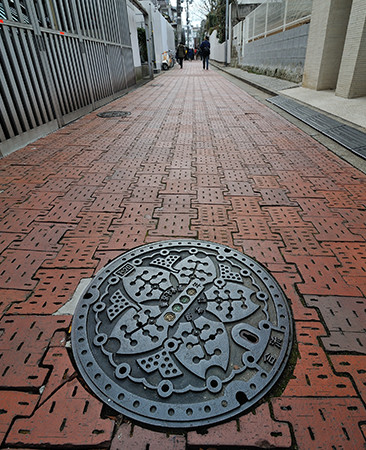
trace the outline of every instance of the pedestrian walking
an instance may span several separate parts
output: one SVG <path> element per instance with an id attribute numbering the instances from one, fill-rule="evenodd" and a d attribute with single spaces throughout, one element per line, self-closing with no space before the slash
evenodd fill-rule
<path id="1" fill-rule="evenodd" d="M 203 69 L 209 70 L 208 69 L 208 64 L 210 53 L 210 44 L 208 36 L 206 36 L 204 40 L 201 44 L 200 47 L 200 51 L 203 64 Z"/>
<path id="2" fill-rule="evenodd" d="M 183 59 L 185 58 L 186 50 L 185 52 L 185 47 L 183 42 L 181 42 L 178 46 L 177 48 L 176 57 L 181 68 L 182 70 L 183 66 Z"/>

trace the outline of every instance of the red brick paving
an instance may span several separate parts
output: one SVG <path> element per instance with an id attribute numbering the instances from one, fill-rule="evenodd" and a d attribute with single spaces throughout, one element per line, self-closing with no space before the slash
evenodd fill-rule
<path id="1" fill-rule="evenodd" d="M 92 113 L 62 129 L 0 160 L 0 434 L 0 446 L 27 448 L 58 448 L 167 449 L 266 448 L 325 448 L 360 449 L 366 445 L 365 377 L 366 213 L 366 176 L 281 117 L 212 70 L 202 73 L 199 63 L 190 63 L 183 71 L 172 70 L 102 109 L 131 111 L 131 116 L 121 119 L 102 119 Z M 295 325 L 298 355 L 292 374 L 281 380 L 282 395 L 268 398 L 254 410 L 235 420 L 209 428 L 207 433 L 190 432 L 166 435 L 111 416 L 94 396 L 85 389 L 72 363 L 67 346 L 70 316 L 54 316 L 55 311 L 70 300 L 80 280 L 90 277 L 113 258 L 136 246 L 161 239 L 182 237 L 197 238 L 219 242 L 246 252 L 268 268 L 283 288 L 291 304 Z"/>

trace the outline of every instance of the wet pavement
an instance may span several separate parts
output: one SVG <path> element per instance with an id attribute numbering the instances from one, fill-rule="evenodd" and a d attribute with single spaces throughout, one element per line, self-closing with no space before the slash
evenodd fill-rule
<path id="1" fill-rule="evenodd" d="M 0 435 L 0 442 L 3 448 L 100 448 L 146 450 L 238 448 L 360 449 L 366 446 L 366 336 L 365 332 L 366 258 L 366 176 L 274 111 L 232 83 L 216 70 L 203 71 L 198 61 L 170 71 L 108 105 L 0 160 Z M 206 430 L 166 433 L 132 423 L 104 405 L 88 390 L 75 368 L 70 351 L 70 329 L 75 291 L 109 262 L 126 251 L 146 243 L 181 238 L 206 240 L 227 245 L 252 257 L 267 268 L 286 293 L 293 312 L 296 342 L 289 366 L 272 393 L 248 414 Z M 130 111 L 126 117 L 99 118 L 98 111 Z"/>

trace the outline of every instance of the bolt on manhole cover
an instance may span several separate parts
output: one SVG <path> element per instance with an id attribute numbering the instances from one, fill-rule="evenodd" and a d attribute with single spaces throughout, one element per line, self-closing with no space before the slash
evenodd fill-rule
<path id="1" fill-rule="evenodd" d="M 103 118 L 111 118 L 126 117 L 132 114 L 130 113 L 132 112 L 124 111 L 107 111 L 99 113 L 98 112 L 97 116 Z"/>
<path id="2" fill-rule="evenodd" d="M 292 340 L 292 320 L 285 296 L 272 276 L 254 260 L 226 246 L 204 241 L 172 240 L 145 245 L 127 252 L 100 271 L 84 292 L 75 311 L 72 330 L 72 348 L 77 365 L 85 381 L 97 396 L 114 409 L 140 422 L 162 427 L 183 428 L 210 425 L 234 416 L 250 408 L 270 390 L 281 375 L 289 356 Z"/>

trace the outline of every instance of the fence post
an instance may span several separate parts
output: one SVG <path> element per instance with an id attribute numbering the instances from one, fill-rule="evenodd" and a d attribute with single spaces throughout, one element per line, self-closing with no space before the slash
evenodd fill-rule
<path id="1" fill-rule="evenodd" d="M 72 10 L 75 20 L 76 32 L 77 30 L 79 40 L 79 44 L 83 62 L 85 69 L 87 83 L 90 99 L 92 105 L 93 111 L 95 108 L 95 101 L 89 66 L 88 59 L 86 52 L 85 44 L 81 29 L 80 20 L 78 12 L 76 7 L 75 0 L 72 0 L 71 3 Z"/>
<path id="2" fill-rule="evenodd" d="M 283 30 L 284 32 L 286 29 L 287 16 L 288 4 L 288 0 L 285 0 L 285 8 L 284 15 Z"/>
<path id="3" fill-rule="evenodd" d="M 26 0 L 27 11 L 29 12 L 31 22 L 35 37 L 37 51 L 39 55 L 40 64 L 43 68 L 45 76 L 44 81 L 49 90 L 50 95 L 50 99 L 53 106 L 58 126 L 61 127 L 64 125 L 63 117 L 60 106 L 59 101 L 56 94 L 56 87 L 53 81 L 52 75 L 49 63 L 45 45 L 43 36 L 38 20 L 37 11 L 36 13 L 34 2 L 30 0 Z"/>
<path id="4" fill-rule="evenodd" d="M 264 36 L 266 37 L 267 36 L 268 20 L 268 16 L 269 4 L 270 3 L 266 2 L 266 6 L 265 21 L 265 28 L 264 32 L 265 32 Z"/>

